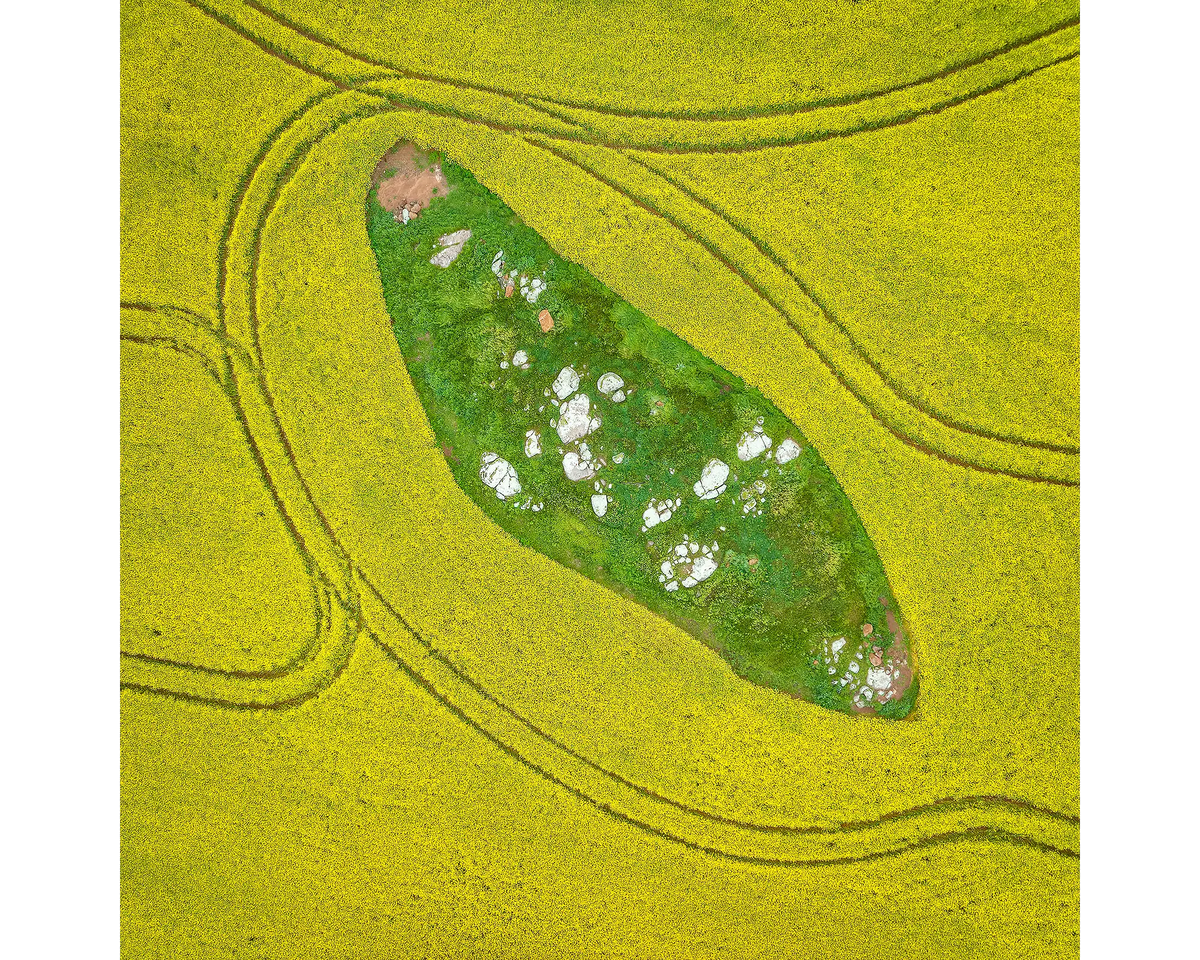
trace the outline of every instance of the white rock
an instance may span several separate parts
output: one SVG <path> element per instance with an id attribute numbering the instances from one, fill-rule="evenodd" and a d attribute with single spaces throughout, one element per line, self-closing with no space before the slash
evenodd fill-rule
<path id="1" fill-rule="evenodd" d="M 700 480 L 695 483 L 693 487 L 696 496 L 703 500 L 713 500 L 726 490 L 726 484 L 729 474 L 729 466 L 721 460 L 714 458 L 709 461 L 702 471 Z"/>
<path id="2" fill-rule="evenodd" d="M 626 395 L 624 391 L 619 389 L 611 395 L 611 400 L 616 403 L 622 403 L 626 399 Z"/>
<path id="3" fill-rule="evenodd" d="M 625 383 L 622 377 L 613 372 L 606 372 L 597 380 L 597 388 L 602 395 L 607 396 L 611 395 L 624 386 Z"/>
<path id="4" fill-rule="evenodd" d="M 665 585 L 664 589 L 668 592 L 673 592 L 679 589 L 679 583 L 673 580 Z"/>
<path id="5" fill-rule="evenodd" d="M 590 480 L 596 475 L 595 468 L 592 463 L 592 456 L 581 456 L 573 450 L 567 450 L 563 456 L 563 471 L 566 475 L 566 479 L 577 482 L 581 480 Z M 587 450 L 587 444 L 583 444 L 583 450 Z"/>
<path id="6" fill-rule="evenodd" d="M 435 253 L 430 259 L 430 263 L 441 268 L 446 268 L 457 259 L 463 248 L 466 241 L 470 239 L 472 233 L 468 228 L 438 237 L 437 244 L 444 248 Z"/>
<path id="7" fill-rule="evenodd" d="M 409 211 L 406 207 L 402 209 L 401 215 L 402 223 L 406 225 L 410 222 L 410 215 Z"/>
<path id="8" fill-rule="evenodd" d="M 771 438 L 762 434 L 757 426 L 754 432 L 744 432 L 737 446 L 737 452 L 740 460 L 747 461 L 754 459 L 769 449 L 772 443 Z"/>
<path id="9" fill-rule="evenodd" d="M 519 350 L 513 355 L 511 363 L 515 367 L 524 367 L 528 362 L 528 356 L 525 350 Z"/>
<path id="10" fill-rule="evenodd" d="M 710 577 L 718 568 L 718 564 L 712 557 L 705 555 L 701 555 L 695 559 L 693 563 L 691 577 L 698 582 L 702 582 Z"/>
<path id="11" fill-rule="evenodd" d="M 497 278 L 501 277 L 503 270 L 503 250 L 496 252 L 492 262 L 492 271 Z"/>
<path id="12" fill-rule="evenodd" d="M 500 361 L 500 369 L 508 369 L 510 365 L 507 360 Z"/>
<path id="13" fill-rule="evenodd" d="M 670 501 L 657 501 L 651 500 L 643 512 L 643 518 L 646 529 L 652 528 L 660 523 L 670 519 L 674 511 Z"/>
<path id="14" fill-rule="evenodd" d="M 542 451 L 541 444 L 541 436 L 539 431 L 535 429 L 529 429 L 525 435 L 525 453 L 528 459 L 540 455 Z"/>
<path id="15" fill-rule="evenodd" d="M 852 661 L 849 665 L 848 669 L 851 673 L 856 674 L 860 671 L 860 664 L 856 661 Z"/>
<path id="16" fill-rule="evenodd" d="M 846 639 L 842 637 L 837 640 L 833 641 L 830 648 L 833 655 L 836 656 L 846 644 Z"/>
<path id="17" fill-rule="evenodd" d="M 494 489 L 499 500 L 505 500 L 519 493 L 521 488 L 515 468 L 496 453 L 489 452 L 482 455 L 480 473 L 481 480 L 490 488 Z"/>
<path id="18" fill-rule="evenodd" d="M 775 458 L 778 464 L 785 464 L 795 459 L 800 454 L 801 449 L 798 443 L 789 437 L 779 444 L 775 452 Z"/>
<path id="19" fill-rule="evenodd" d="M 609 498 L 603 494 L 593 494 L 590 499 L 592 508 L 595 515 L 600 518 L 605 516 L 608 508 Z"/>
<path id="20" fill-rule="evenodd" d="M 556 429 L 562 442 L 567 443 L 582 439 L 600 427 L 602 422 L 600 417 L 593 417 L 590 412 L 591 406 L 589 396 L 579 393 L 561 408 Z"/>
<path id="21" fill-rule="evenodd" d="M 624 459 L 624 453 L 618 453 L 613 456 L 613 463 L 618 465 L 622 463 Z"/>
<path id="22" fill-rule="evenodd" d="M 578 388 L 580 380 L 579 376 L 572 366 L 567 366 L 561 370 L 552 385 L 552 389 L 559 400 L 564 400 L 572 394 Z"/>
<path id="23" fill-rule="evenodd" d="M 888 689 L 891 685 L 891 677 L 890 673 L 886 668 L 880 667 L 873 667 L 867 671 L 867 684 L 876 691 L 882 691 Z"/>

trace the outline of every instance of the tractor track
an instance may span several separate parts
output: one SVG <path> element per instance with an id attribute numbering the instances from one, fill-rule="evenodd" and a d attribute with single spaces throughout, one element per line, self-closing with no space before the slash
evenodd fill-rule
<path id="1" fill-rule="evenodd" d="M 1079 852 L 988 824 L 932 834 L 885 851 L 825 858 L 777 858 L 745 855 L 700 843 L 635 818 L 591 796 L 536 763 L 477 722 L 366 626 L 359 603 L 350 604 L 357 633 L 365 630 L 400 669 L 446 709 L 527 769 L 609 816 L 665 840 L 705 854 L 749 865 L 780 867 L 805 867 L 863 862 L 946 843 L 975 840 L 1024 846 L 1054 855 L 1077 859 Z M 534 735 L 617 785 L 692 816 L 741 829 L 770 833 L 805 835 L 868 831 L 895 820 L 918 819 L 943 809 L 1009 808 L 1077 827 L 1080 819 L 1019 800 L 991 795 L 936 801 L 885 814 L 875 820 L 849 821 L 837 827 L 752 824 L 675 801 L 604 768 L 537 727 L 473 680 L 412 629 L 357 567 L 352 567 L 351 579 L 360 579 L 436 660 L 499 711 L 528 728 Z M 262 396 L 270 415 L 269 431 L 279 443 L 303 494 L 334 550 L 352 564 L 333 527 L 316 502 L 300 468 L 261 367 L 262 357 L 258 328 L 257 281 L 263 232 L 280 194 L 303 162 L 303 155 L 333 130 L 326 130 L 297 149 L 274 180 L 269 202 L 255 222 L 250 276 L 244 279 L 249 288 L 251 344 L 248 365 L 254 370 L 254 387 Z M 138 682 L 122 682 L 122 688 L 193 703 L 236 710 L 281 710 L 297 706 L 326 690 L 346 670 L 353 648 L 353 642 L 338 656 L 333 669 L 318 678 L 317 682 L 283 700 L 227 700 Z M 312 98 L 276 129 L 278 134 L 264 142 L 239 185 L 221 238 L 220 292 L 217 327 L 223 335 L 227 290 L 232 281 L 230 243 L 253 180 L 260 174 L 274 145 L 299 117 L 336 94 L 329 91 Z M 255 439 L 255 430 L 241 402 L 235 402 L 233 410 L 266 484 L 310 570 L 319 575 L 319 567 L 287 510 L 286 497 L 272 480 L 271 471 Z M 339 92 L 350 92 L 350 85 L 329 77 L 232 24 L 196 0 L 187 2 L 282 61 L 332 84 Z M 337 126 L 397 108 L 422 112 L 421 106 L 394 102 L 364 114 L 345 117 Z M 461 120 L 509 133 L 521 134 L 534 131 L 452 115 Z M 226 358 L 231 395 L 240 397 L 239 383 L 230 354 Z M 732 263 L 710 249 L 720 261 L 749 283 Z M 1003 473 L 1007 471 L 960 462 L 966 468 Z M 354 596 L 342 596 L 331 586 L 332 595 L 342 606 Z M 153 305 L 129 304 L 126 309 L 158 311 Z M 230 341 L 231 352 L 241 348 L 237 341 Z M 946 455 L 926 449 L 932 455 L 947 459 Z M 671 223 L 663 213 L 649 210 Z M 179 345 L 159 344 L 177 350 Z"/>

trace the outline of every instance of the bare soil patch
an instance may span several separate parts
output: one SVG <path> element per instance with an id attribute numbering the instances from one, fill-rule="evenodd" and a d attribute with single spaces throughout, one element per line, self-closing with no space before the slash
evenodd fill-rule
<path id="1" fill-rule="evenodd" d="M 439 163 L 433 160 L 427 152 L 421 150 L 409 141 L 398 144 L 381 159 L 372 176 L 372 185 L 378 188 L 378 198 L 382 207 L 395 215 L 406 208 L 414 215 L 425 209 L 435 196 L 446 196 L 450 188 Z"/>

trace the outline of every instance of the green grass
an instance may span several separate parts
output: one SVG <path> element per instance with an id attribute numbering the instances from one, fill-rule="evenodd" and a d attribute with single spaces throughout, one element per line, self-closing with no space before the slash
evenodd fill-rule
<path id="1" fill-rule="evenodd" d="M 710 644 L 746 679 L 847 712 L 865 677 L 864 662 L 851 685 L 833 683 L 876 643 L 907 662 L 905 640 L 884 641 L 884 602 L 896 607 L 880 559 L 845 494 L 802 432 L 761 394 L 615 295 L 583 268 L 564 260 L 464 168 L 442 161 L 452 190 L 406 227 L 370 197 L 368 227 L 398 342 L 444 454 L 458 483 L 489 517 L 523 544 L 629 596 Z M 547 387 L 568 364 L 581 374 L 580 387 L 604 425 L 585 439 L 600 467 L 595 478 L 572 483 L 563 473 L 562 454 L 577 444 L 562 445 L 549 422 L 558 412 Z M 660 566 L 686 533 L 695 543 L 716 544 L 717 572 L 691 589 L 664 590 Z M 738 439 L 759 424 L 776 445 L 791 437 L 803 452 L 782 466 L 768 454 L 742 464 L 736 455 Z M 517 293 L 508 299 L 491 271 L 492 260 L 502 251 L 506 271 L 546 277 L 547 287 L 533 306 Z M 481 457 L 495 452 L 515 467 L 523 489 L 503 501 L 480 478 Z M 701 502 L 691 487 L 711 457 L 723 459 L 732 469 L 724 494 Z M 445 270 L 428 263 L 439 235 L 466 227 L 473 233 L 458 260 Z M 682 500 L 671 519 L 647 531 L 641 514 L 651 500 Z M 595 389 L 598 375 L 612 371 L 624 378 L 629 398 L 616 404 Z M 523 445 L 527 429 L 541 430 L 542 455 L 527 458 Z M 902 718 L 914 704 L 912 694 L 889 703 L 883 715 Z M 590 503 L 599 483 L 610 500 L 607 515 L 598 519 Z M 556 321 L 553 330 L 543 334 L 536 316 L 545 307 Z M 529 371 L 506 365 L 518 349 L 531 359 Z M 826 651 L 840 636 L 849 641 L 836 657 Z M 863 639 L 864 622 L 880 632 Z"/>

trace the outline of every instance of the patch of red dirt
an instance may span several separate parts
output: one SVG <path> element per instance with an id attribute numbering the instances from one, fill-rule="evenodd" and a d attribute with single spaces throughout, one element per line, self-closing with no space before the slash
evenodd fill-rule
<path id="1" fill-rule="evenodd" d="M 433 161 L 429 154 L 420 150 L 412 143 L 404 142 L 397 145 L 380 160 L 372 174 L 372 185 L 378 187 L 378 198 L 382 207 L 395 215 L 407 207 L 411 216 L 428 207 L 434 197 L 446 195 L 451 188 L 441 170 L 440 163 Z"/>

